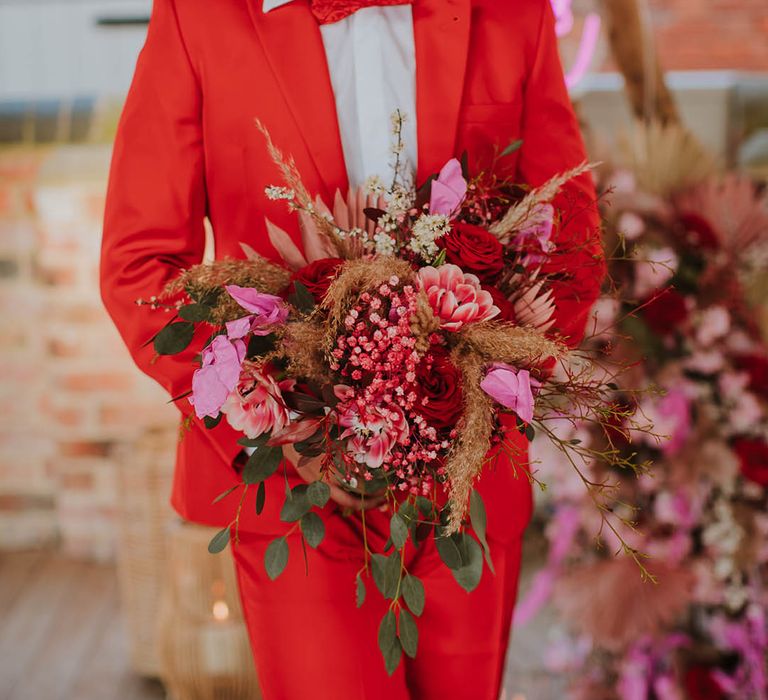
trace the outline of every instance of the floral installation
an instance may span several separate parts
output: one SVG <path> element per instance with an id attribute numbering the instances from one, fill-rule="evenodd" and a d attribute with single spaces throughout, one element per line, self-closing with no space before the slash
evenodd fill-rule
<path id="1" fill-rule="evenodd" d="M 516 624 L 525 624 L 547 600 L 553 602 L 569 632 L 570 655 L 548 652 L 551 670 L 569 674 L 574 680 L 570 697 L 633 700 L 765 700 L 768 696 L 768 601 L 765 586 L 768 563 L 768 343 L 758 324 L 752 288 L 765 275 L 768 244 L 768 199 L 749 178 L 732 174 L 717 177 L 708 169 L 685 168 L 685 162 L 707 162 L 680 128 L 649 125 L 636 137 L 647 149 L 633 149 L 633 169 L 605 169 L 603 183 L 610 205 L 604 208 L 611 288 L 593 312 L 595 330 L 615 326 L 615 331 L 592 334 L 592 353 L 633 367 L 618 378 L 620 401 L 629 406 L 636 401 L 622 390 L 641 384 L 659 388 L 641 397 L 636 409 L 654 423 L 663 440 L 619 424 L 614 436 L 630 460 L 654 461 L 653 474 L 620 481 L 621 509 L 632 514 L 638 530 L 623 531 L 631 546 L 648 554 L 646 567 L 658 581 L 657 587 L 641 584 L 636 570 L 611 556 L 618 543 L 614 532 L 600 528 L 590 501 L 574 486 L 569 467 L 547 443 L 534 442 L 531 451 L 540 464 L 541 477 L 553 485 L 541 505 L 548 519 L 549 558 L 516 611 Z M 601 439 L 587 425 L 563 425 L 561 435 L 595 443 Z M 665 143 L 663 162 L 673 162 L 684 177 L 675 184 L 667 168 L 655 165 L 653 144 Z M 585 466 L 589 478 L 599 481 L 616 470 L 597 459 Z M 756 261 L 764 261 L 760 274 L 756 273 Z"/>
<path id="2" fill-rule="evenodd" d="M 554 333 L 555 299 L 547 266 L 555 254 L 552 236 L 559 215 L 550 202 L 566 182 L 591 168 L 585 163 L 534 190 L 524 190 L 488 172 L 470 175 L 465 159 L 452 159 L 419 190 L 407 184 L 396 146 L 394 183 L 387 189 L 375 178 L 361 191 L 336 196 L 332 209 L 309 195 L 292 160 L 283 155 L 262 126 L 269 150 L 282 175 L 284 184 L 267 188 L 267 197 L 284 202 L 300 219 L 301 247 L 286 232 L 267 220 L 267 232 L 282 261 L 269 262 L 244 245 L 246 258 L 199 265 L 181 273 L 152 305 L 175 312 L 173 320 L 153 339 L 158 355 L 175 354 L 187 348 L 197 326 L 206 326 L 211 334 L 193 377 L 191 394 L 176 399 L 192 402 L 196 416 L 212 429 L 223 418 L 244 435 L 239 444 L 251 451 L 239 484 L 218 499 L 240 489 L 241 499 L 231 525 L 213 537 L 209 549 L 220 552 L 237 533 L 244 493 L 255 487 L 258 513 L 264 508 L 265 484 L 284 462 L 283 448 L 291 444 L 303 462 L 320 459 L 321 479 L 288 490 L 281 515 L 288 533 L 300 532 L 302 545 L 319 546 L 326 530 L 318 512 L 329 500 L 331 482 L 361 497 L 384 493 L 391 516 L 389 541 L 384 551 L 372 551 L 368 541 L 357 581 L 358 604 L 362 604 L 369 576 L 391 605 L 380 626 L 379 643 L 389 674 L 398 666 L 403 652 L 415 656 L 418 639 L 416 620 L 424 606 L 424 585 L 404 568 L 403 549 L 409 538 L 417 545 L 430 535 L 458 584 L 470 592 L 478 585 L 485 562 L 492 572 L 484 503 L 473 485 L 485 466 L 501 451 L 522 458 L 509 433 L 517 431 L 531 440 L 538 431 L 577 463 L 596 449 L 559 436 L 549 424 L 567 417 L 582 419 L 610 434 L 617 421 L 632 420 L 626 408 L 613 401 L 613 374 L 595 368 L 588 358 L 573 351 Z M 268 545 L 264 563 L 270 579 L 279 576 L 289 561 L 289 545 L 284 535 Z M 584 478 L 603 522 L 621 539 L 605 486 Z M 621 466 L 628 461 L 608 443 L 599 453 L 603 460 Z M 396 143 L 401 144 L 402 115 L 394 116 Z M 641 555 L 627 544 L 624 550 L 642 566 Z M 501 160 L 521 145 L 517 142 L 497 155 Z"/>

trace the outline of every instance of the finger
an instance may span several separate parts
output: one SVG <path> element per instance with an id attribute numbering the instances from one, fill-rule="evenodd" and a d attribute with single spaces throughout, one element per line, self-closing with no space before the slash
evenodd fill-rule
<path id="1" fill-rule="evenodd" d="M 378 507 L 386 500 L 384 495 L 372 497 L 358 496 L 354 495 L 335 485 L 331 485 L 331 498 L 338 504 L 345 508 L 349 508 L 357 511 L 365 509 L 366 510 Z"/>

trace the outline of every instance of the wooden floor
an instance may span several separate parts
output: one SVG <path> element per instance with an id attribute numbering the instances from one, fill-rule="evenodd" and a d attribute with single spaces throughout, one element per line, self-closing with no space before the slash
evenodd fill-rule
<path id="1" fill-rule="evenodd" d="M 158 700 L 166 697 L 159 683 L 143 680 L 132 673 L 127 666 L 127 647 L 118 610 L 117 584 L 114 567 L 71 561 L 50 552 L 0 553 L 0 700 Z"/>
<path id="2" fill-rule="evenodd" d="M 114 567 L 69 560 L 50 552 L 0 553 L 0 700 L 163 700 L 165 694 L 160 684 L 137 677 L 128 667 L 127 645 L 119 612 L 116 577 Z M 508 658 L 504 699 L 557 700 L 565 696 L 564 679 L 554 676 L 543 668 L 542 651 L 554 620 L 547 610 L 526 628 L 514 630 Z M 531 576 L 541 564 L 536 555 L 527 555 L 521 587 L 524 591 Z"/>

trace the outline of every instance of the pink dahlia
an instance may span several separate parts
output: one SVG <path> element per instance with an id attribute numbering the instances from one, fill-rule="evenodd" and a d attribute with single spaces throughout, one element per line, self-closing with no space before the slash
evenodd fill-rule
<path id="1" fill-rule="evenodd" d="M 235 390 L 231 392 L 220 411 L 225 414 L 230 425 L 252 439 L 270 431 L 282 431 L 290 422 L 289 410 L 282 396 L 282 391 L 292 391 L 296 380 L 288 379 L 278 382 L 270 375 L 257 368 L 243 375 Z"/>
<path id="2" fill-rule="evenodd" d="M 359 463 L 364 463 L 371 469 L 379 468 L 396 445 L 407 440 L 409 433 L 408 423 L 402 411 L 396 406 L 366 408 L 365 412 L 361 413 L 357 404 L 353 402 L 340 412 L 339 424 L 345 429 L 340 438 L 350 438 L 347 443 L 347 449 Z"/>
<path id="3" fill-rule="evenodd" d="M 440 321 L 441 328 L 450 331 L 458 331 L 464 324 L 489 320 L 500 314 L 500 309 L 494 305 L 493 297 L 489 292 L 482 289 L 480 281 L 475 275 L 465 273 L 457 265 L 445 264 L 437 268 L 430 266 L 420 269 L 417 276 L 420 288 L 425 291 L 433 311 Z"/>

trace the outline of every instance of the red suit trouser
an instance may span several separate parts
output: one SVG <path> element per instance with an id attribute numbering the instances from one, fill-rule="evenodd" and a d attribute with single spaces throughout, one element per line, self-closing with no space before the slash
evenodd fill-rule
<path id="1" fill-rule="evenodd" d="M 290 529 L 266 509 L 263 533 L 243 532 L 233 546 L 241 597 L 264 700 L 496 700 L 499 695 L 519 574 L 522 534 L 531 514 L 531 488 L 528 478 L 502 455 L 479 482 L 478 489 L 485 502 L 488 518 L 488 539 L 496 575 L 485 566 L 480 584 L 472 593 L 465 593 L 442 562 L 431 536 L 417 548 L 407 542 L 405 567 L 425 583 L 426 607 L 418 620 L 419 642 L 415 660 L 403 655 L 399 668 L 391 677 L 387 676 L 377 642 L 378 626 L 388 606 L 370 576 L 364 577 L 367 593 L 363 606 L 356 607 L 355 578 L 363 563 L 363 531 L 361 514 L 344 515 L 331 503 L 322 515 L 326 526 L 326 536 L 317 551 L 307 547 L 307 574 L 298 533 L 289 537 L 290 557 L 286 570 L 274 581 L 268 580 L 262 560 L 269 541 Z M 391 513 L 374 510 L 365 513 L 366 533 L 370 550 L 381 552 L 388 535 Z M 267 495 L 282 503 L 283 479 L 276 474 Z"/>

